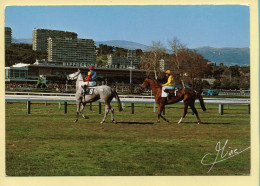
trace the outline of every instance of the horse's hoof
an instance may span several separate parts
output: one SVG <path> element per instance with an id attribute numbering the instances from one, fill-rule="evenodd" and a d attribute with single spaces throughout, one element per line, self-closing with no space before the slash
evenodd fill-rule
<path id="1" fill-rule="evenodd" d="M 103 124 L 104 122 L 105 121 L 101 121 L 100 124 Z"/>
<path id="2" fill-rule="evenodd" d="M 89 117 L 85 116 L 82 117 L 85 119 L 89 119 Z"/>
<path id="3" fill-rule="evenodd" d="M 182 124 L 181 123 L 183 120 L 183 118 L 181 118 L 178 123 L 178 124 Z"/>
<path id="4" fill-rule="evenodd" d="M 200 122 L 196 123 L 199 124 L 200 124 Z"/>
<path id="5" fill-rule="evenodd" d="M 74 123 L 78 122 L 78 120 L 77 118 L 74 122 L 76 122 Z"/>
<path id="6" fill-rule="evenodd" d="M 158 123 L 160 123 L 159 119 L 157 122 Z"/>
<path id="7" fill-rule="evenodd" d="M 114 120 L 112 120 L 112 123 L 116 124 L 118 123 Z"/>

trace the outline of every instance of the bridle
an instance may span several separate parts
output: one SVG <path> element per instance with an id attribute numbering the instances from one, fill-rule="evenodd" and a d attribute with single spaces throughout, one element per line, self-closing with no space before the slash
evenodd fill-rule
<path id="1" fill-rule="evenodd" d="M 72 77 L 69 75 L 68 74 L 69 79 L 77 79 L 78 75 L 79 77 L 80 72 L 76 72 L 72 74 L 70 74 L 74 76 Z M 74 75 L 75 74 L 77 75 Z"/>

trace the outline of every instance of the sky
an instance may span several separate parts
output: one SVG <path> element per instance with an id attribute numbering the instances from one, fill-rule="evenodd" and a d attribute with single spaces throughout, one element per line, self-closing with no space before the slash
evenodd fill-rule
<path id="1" fill-rule="evenodd" d="M 115 6 L 87 6 L 7 6 L 5 9 L 5 26 L 12 28 L 13 38 L 28 39 L 32 38 L 32 32 L 34 28 L 60 30 L 74 32 L 78 34 L 78 38 L 91 39 L 95 41 L 122 40 L 130 41 L 151 46 L 153 41 L 160 41 L 165 47 L 169 47 L 169 41 L 176 37 L 189 48 L 193 48 L 207 46 L 219 48 L 226 47 L 250 47 L 250 37 L 249 6 L 241 5 L 146 5 L 141 5 L 131 6 L 127 5 Z"/>

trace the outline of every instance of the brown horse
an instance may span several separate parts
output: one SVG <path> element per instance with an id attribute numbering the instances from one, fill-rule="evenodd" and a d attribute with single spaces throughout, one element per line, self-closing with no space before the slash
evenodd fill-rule
<path id="1" fill-rule="evenodd" d="M 160 118 L 162 118 L 169 123 L 169 120 L 168 120 L 160 114 L 164 110 L 165 105 L 172 104 L 179 102 L 183 100 L 184 106 L 184 111 L 183 115 L 179 121 L 178 124 L 180 124 L 186 115 L 187 114 L 188 106 L 190 106 L 194 114 L 195 113 L 197 117 L 197 123 L 200 124 L 201 122 L 197 111 L 195 107 L 195 100 L 198 99 L 200 100 L 200 104 L 203 111 L 207 111 L 206 110 L 202 96 L 196 91 L 192 89 L 188 88 L 184 88 L 178 91 L 176 96 L 172 96 L 169 98 L 165 97 L 161 97 L 162 89 L 162 87 L 157 80 L 149 78 L 146 78 L 140 87 L 142 91 L 144 88 L 148 88 L 150 87 L 152 91 L 155 98 L 155 101 L 158 105 L 158 121 L 156 122 L 160 122 Z"/>

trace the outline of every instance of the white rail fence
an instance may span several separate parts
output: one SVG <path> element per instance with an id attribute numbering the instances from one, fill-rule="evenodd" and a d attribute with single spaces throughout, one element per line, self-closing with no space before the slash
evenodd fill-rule
<path id="1" fill-rule="evenodd" d="M 7 92 L 5 96 L 5 101 L 8 102 L 26 102 L 27 104 L 27 113 L 30 114 L 31 112 L 31 103 L 34 102 L 43 102 L 47 105 L 48 102 L 58 102 L 60 110 L 61 108 L 62 103 L 64 103 L 64 113 L 67 114 L 67 109 L 69 101 L 70 102 L 75 102 L 75 94 L 50 93 L 25 92 Z M 212 104 L 218 104 L 219 106 L 219 114 L 222 115 L 224 114 L 224 104 L 225 106 L 226 104 L 229 109 L 229 105 L 247 105 L 248 107 L 248 112 L 250 115 L 250 99 L 227 98 L 204 98 L 205 105 Z M 134 110 L 135 104 L 153 104 L 153 109 L 155 113 L 156 109 L 156 104 L 154 100 L 153 96 L 128 95 L 119 95 L 120 99 L 123 105 L 131 103 L 131 113 L 134 114 Z M 101 112 L 102 104 L 98 101 L 97 100 L 99 107 L 99 114 L 101 114 Z M 199 100 L 196 100 L 195 104 L 199 104 Z M 92 104 L 90 104 L 90 108 L 92 111 Z M 114 100 L 113 98 L 112 102 L 116 102 L 115 98 Z M 163 112 L 165 115 L 165 108 Z M 183 102 L 178 102 L 181 103 Z"/>

